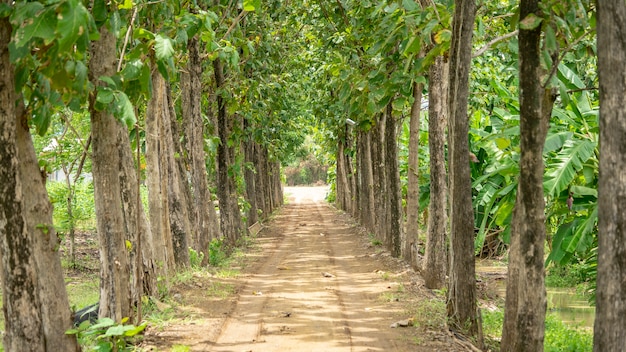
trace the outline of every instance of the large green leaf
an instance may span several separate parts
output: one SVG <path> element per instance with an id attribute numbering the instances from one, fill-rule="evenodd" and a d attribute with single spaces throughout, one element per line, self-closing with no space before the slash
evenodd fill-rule
<path id="1" fill-rule="evenodd" d="M 57 18 L 58 20 L 56 29 L 57 29 L 58 36 L 59 52 L 68 52 L 79 37 L 87 35 L 89 29 L 90 17 L 89 13 L 82 3 L 76 0 L 70 0 L 64 2 L 59 6 Z"/>
<path id="2" fill-rule="evenodd" d="M 166 60 L 174 56 L 174 51 L 173 40 L 167 37 L 157 34 L 155 37 L 155 43 L 154 48 L 157 60 Z"/>
<path id="3" fill-rule="evenodd" d="M 39 2 L 33 2 L 17 8 L 12 20 L 19 23 L 24 23 L 15 30 L 14 42 L 17 48 L 21 47 L 27 44 L 34 38 L 41 38 L 47 43 L 51 42 L 55 36 L 55 31 L 57 18 L 54 7 L 48 7 L 44 8 Z"/>
<path id="4" fill-rule="evenodd" d="M 570 184 L 576 175 L 583 167 L 583 163 L 587 161 L 593 154 L 597 144 L 589 140 L 567 140 L 562 150 L 558 153 L 553 162 L 546 166 L 546 174 L 544 178 L 544 189 L 547 195 L 553 197 L 557 197 L 559 193 L 568 188 Z"/>
<path id="5" fill-rule="evenodd" d="M 571 139 L 574 133 L 567 131 L 559 131 L 561 132 L 553 133 L 549 134 L 546 139 L 543 152 L 547 153 L 558 150 L 562 148 L 566 141 Z"/>

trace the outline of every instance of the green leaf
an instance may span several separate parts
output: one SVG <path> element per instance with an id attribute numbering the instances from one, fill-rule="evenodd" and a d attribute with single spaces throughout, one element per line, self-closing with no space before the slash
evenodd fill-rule
<path id="1" fill-rule="evenodd" d="M 421 48 L 421 38 L 418 36 L 412 36 L 409 40 L 403 52 L 403 56 L 408 56 L 419 52 Z"/>
<path id="2" fill-rule="evenodd" d="M 524 19 L 520 21 L 519 25 L 521 30 L 533 30 L 537 28 L 541 23 L 543 20 L 542 18 L 538 16 L 533 13 L 532 13 L 528 15 L 527 15 Z"/>
<path id="3" fill-rule="evenodd" d="M 60 53 L 70 51 L 75 42 L 82 36 L 87 36 L 89 29 L 90 16 L 88 11 L 81 2 L 74 0 L 63 2 L 59 9 L 57 28 L 59 48 Z"/>
<path id="4" fill-rule="evenodd" d="M 548 196 L 557 197 L 559 193 L 568 188 L 570 184 L 575 177 L 577 172 L 583 168 L 583 163 L 587 161 L 594 153 L 596 145 L 593 141 L 587 140 L 568 140 L 561 151 L 557 155 L 553 162 L 549 162 L 546 167 L 546 173 L 543 186 Z"/>
<path id="5" fill-rule="evenodd" d="M 546 49 L 550 52 L 555 52 L 557 49 L 556 35 L 554 30 L 551 26 L 547 25 L 545 31 L 544 39 L 545 41 L 545 45 Z"/>
<path id="6" fill-rule="evenodd" d="M 97 91 L 96 101 L 99 103 L 106 105 L 110 104 L 114 99 L 114 95 L 113 91 L 109 88 L 105 87 L 99 87 L 98 86 Z"/>
<path id="7" fill-rule="evenodd" d="M 113 319 L 104 317 L 106 318 L 100 318 L 96 324 L 90 327 L 91 330 L 95 330 L 100 329 L 107 328 L 111 326 L 115 325 L 115 321 Z"/>
<path id="8" fill-rule="evenodd" d="M 154 47 L 157 60 L 165 60 L 169 58 L 173 57 L 174 53 L 173 41 L 169 38 L 163 36 L 158 33 L 155 38 L 155 45 Z"/>
<path id="9" fill-rule="evenodd" d="M 113 88 L 117 88 L 117 84 L 115 82 L 111 77 L 107 76 L 102 76 L 98 78 L 100 79 L 100 81 L 107 83 L 108 87 Z"/>
<path id="10" fill-rule="evenodd" d="M 116 117 L 129 128 L 133 127 L 136 122 L 136 118 L 134 108 L 127 95 L 123 92 L 117 91 L 115 95 L 116 107 Z"/>
<path id="11" fill-rule="evenodd" d="M 261 0 L 244 0 L 243 3 L 243 7 L 244 11 L 251 12 L 253 12 L 261 8 Z"/>
<path id="12" fill-rule="evenodd" d="M 410 12 L 415 11 L 420 9 L 419 5 L 413 0 L 403 0 L 402 3 L 403 6 L 406 11 Z"/>
<path id="13" fill-rule="evenodd" d="M 25 24 L 15 30 L 15 45 L 19 48 L 29 43 L 34 38 L 39 38 L 43 39 L 45 43 L 50 43 L 55 37 L 55 30 L 57 21 L 56 14 L 53 7 L 43 8 L 35 13 L 31 11 L 40 8 L 39 6 L 24 6 L 19 9 L 27 8 L 22 11 L 17 12 L 15 17 L 18 17 L 19 22 Z M 25 16 L 23 19 L 20 15 Z"/>
<path id="14" fill-rule="evenodd" d="M 5 3 L 0 3 L 0 18 L 8 17 L 11 13 L 13 9 L 12 8 L 9 4 Z"/>
<path id="15" fill-rule="evenodd" d="M 436 44 L 440 44 L 444 42 L 450 42 L 452 33 L 450 30 L 446 29 L 444 29 L 436 34 L 434 39 Z"/>
<path id="16" fill-rule="evenodd" d="M 598 216 L 598 209 L 596 205 L 590 215 L 576 227 L 571 238 L 564 240 L 562 246 L 564 250 L 569 253 L 574 253 L 578 252 L 581 253 L 586 251 L 591 239 L 589 238 L 593 235 L 595 226 Z"/>
<path id="17" fill-rule="evenodd" d="M 597 198 L 598 194 L 598 193 L 597 189 L 592 188 L 588 187 L 575 185 L 570 188 L 570 190 L 573 194 L 575 196 L 579 196 L 577 197 L 584 196 L 592 196 Z"/>
<path id="18" fill-rule="evenodd" d="M 553 133 L 547 136 L 544 146 L 543 152 L 548 153 L 562 148 L 566 141 L 571 139 L 574 133 L 567 131 L 562 131 L 557 133 Z"/>
<path id="19" fill-rule="evenodd" d="M 124 334 L 125 336 L 130 337 L 134 336 L 145 330 L 146 326 L 147 328 L 147 323 L 144 323 L 136 327 L 133 327 L 133 329 L 128 329 Z"/>
<path id="20" fill-rule="evenodd" d="M 511 140 L 506 138 L 497 138 L 495 141 L 496 145 L 500 150 L 504 150 L 510 146 L 511 144 Z"/>
<path id="21" fill-rule="evenodd" d="M 122 4 L 121 2 L 118 6 L 118 9 L 132 9 L 133 7 L 133 1 L 131 0 L 124 0 Z"/>

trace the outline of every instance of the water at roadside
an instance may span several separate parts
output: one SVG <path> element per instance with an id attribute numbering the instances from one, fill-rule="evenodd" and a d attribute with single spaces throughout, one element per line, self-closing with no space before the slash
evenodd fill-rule
<path id="1" fill-rule="evenodd" d="M 593 328 L 595 316 L 595 308 L 589 304 L 587 297 L 579 294 L 572 288 L 555 288 L 549 287 L 546 289 L 547 297 L 547 308 L 549 312 L 553 312 L 562 322 L 575 326 L 580 326 L 588 328 Z M 487 273 L 492 274 L 497 273 L 506 276 L 507 268 L 490 261 L 479 261 L 476 266 L 476 273 Z M 497 293 L 502 297 L 505 297 L 506 287 L 506 280 L 496 280 Z"/>

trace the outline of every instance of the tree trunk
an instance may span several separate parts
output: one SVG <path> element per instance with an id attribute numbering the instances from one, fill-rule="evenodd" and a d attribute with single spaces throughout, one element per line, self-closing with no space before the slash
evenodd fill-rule
<path id="1" fill-rule="evenodd" d="M 403 257 L 414 268 L 416 268 L 416 259 L 412 255 L 412 247 L 416 245 L 419 235 L 419 145 L 420 123 L 420 115 L 423 84 L 414 82 L 413 85 L 413 93 L 414 101 L 411 108 L 411 113 L 409 125 L 410 134 L 409 141 L 408 172 L 408 180 L 406 204 L 406 217 L 405 237 L 403 245 Z"/>
<path id="2" fill-rule="evenodd" d="M 626 287 L 623 282 L 626 274 L 626 219 L 622 208 L 626 202 L 626 181 L 624 171 L 626 167 L 626 111 L 624 105 L 624 96 L 626 96 L 626 74 L 624 70 L 626 59 L 626 41 L 623 28 L 623 21 L 626 16 L 626 3 L 622 1 L 598 0 L 597 5 L 598 64 L 600 96 L 600 168 L 598 224 L 599 230 L 598 265 L 596 301 L 596 317 L 594 329 L 594 351 L 621 351 L 624 347 L 624 330 L 626 326 Z"/>
<path id="3" fill-rule="evenodd" d="M 219 233 L 217 216 L 207 180 L 206 155 L 204 148 L 204 125 L 202 115 L 202 64 L 199 51 L 199 40 L 195 37 L 190 40 L 188 45 L 189 57 L 186 73 L 181 73 L 182 92 L 182 111 L 185 128 L 185 139 L 190 161 L 190 169 L 192 181 L 193 199 L 195 215 L 195 235 L 194 248 L 199 252 L 204 253 L 203 264 L 207 264 L 208 256 L 208 246 L 211 239 L 218 237 Z"/>
<path id="4" fill-rule="evenodd" d="M 349 172 L 346 151 L 346 139 L 339 137 L 336 160 L 336 195 L 338 208 L 346 212 L 351 212 L 351 207 L 352 191 L 348 175 Z"/>
<path id="5" fill-rule="evenodd" d="M 9 59 L 8 43 L 10 42 L 12 29 L 7 17 L 0 18 L 0 254 L 2 258 L 2 291 L 5 322 L 4 347 L 7 351 L 47 351 L 41 312 L 41 302 L 37 287 L 38 283 L 37 271 L 33 247 L 33 239 L 29 234 L 23 212 L 24 202 L 16 142 L 16 118 L 14 82 L 14 71 Z"/>
<path id="6" fill-rule="evenodd" d="M 218 131 L 220 142 L 218 149 L 218 192 L 220 207 L 221 230 L 229 247 L 235 246 L 242 233 L 242 227 L 240 211 L 238 205 L 238 197 L 234 181 L 229 174 L 228 169 L 231 163 L 229 141 L 231 130 L 229 125 L 226 107 L 226 102 L 220 91 L 225 85 L 223 67 L 220 59 L 215 59 L 213 62 L 216 85 L 218 112 Z"/>
<path id="7" fill-rule="evenodd" d="M 164 80 L 156 69 L 152 74 L 153 93 L 147 107 L 145 126 L 146 132 L 146 182 L 148 190 L 149 213 L 151 230 L 153 238 L 153 251 L 154 259 L 158 269 L 157 275 L 167 279 L 167 273 L 173 266 L 173 248 L 170 234 L 167 170 L 167 161 L 162 159 L 166 148 L 161 125 L 164 121 L 160 116 L 168 108 Z"/>
<path id="8" fill-rule="evenodd" d="M 369 132 L 359 131 L 359 144 L 357 150 L 359 157 L 359 170 L 358 174 L 360 182 L 360 206 L 361 216 L 360 216 L 362 225 L 367 228 L 370 232 L 374 232 L 374 208 L 374 194 L 372 168 L 372 159 L 370 143 L 371 133 L 371 128 Z"/>
<path id="9" fill-rule="evenodd" d="M 247 227 L 251 226 L 258 221 L 257 202 L 256 194 L 257 192 L 255 180 L 255 170 L 245 166 L 244 174 L 246 186 L 246 198 L 250 206 L 247 217 Z M 244 144 L 245 163 L 254 165 L 255 142 L 248 140 Z"/>
<path id="10" fill-rule="evenodd" d="M 131 274 L 132 280 L 131 291 L 132 303 L 139 304 L 142 295 L 152 295 L 157 294 L 156 284 L 157 280 L 156 267 L 153 257 L 153 238 L 152 233 L 143 204 L 140 200 L 139 189 L 139 181 L 135 164 L 128 131 L 123 125 L 119 124 L 118 136 L 120 171 L 120 179 L 121 195 L 124 218 L 126 238 L 133 245 L 130 252 Z M 136 143 L 140 143 L 138 135 Z"/>
<path id="11" fill-rule="evenodd" d="M 543 351 L 546 298 L 544 282 L 544 248 L 546 235 L 545 224 L 545 206 L 543 188 L 543 150 L 552 108 L 551 93 L 541 87 L 542 75 L 540 56 L 541 26 L 531 30 L 520 28 L 519 34 L 520 128 L 520 173 L 515 207 L 512 221 L 504 323 L 501 347 L 502 351 Z M 520 15 L 522 19 L 531 14 L 541 15 L 539 0 L 522 0 L 520 4 Z"/>
<path id="12" fill-rule="evenodd" d="M 382 241 L 386 241 L 386 210 L 388 199 L 386 191 L 386 170 L 384 160 L 384 151 L 383 136 L 385 124 L 385 114 L 379 114 L 372 131 L 371 136 L 372 165 L 374 190 L 375 218 L 375 234 L 377 238 Z"/>
<path id="13" fill-rule="evenodd" d="M 185 173 L 182 163 L 183 150 L 180 144 L 180 135 L 178 131 L 178 125 L 174 107 L 169 87 L 166 84 L 167 111 L 164 111 L 163 132 L 167 147 L 166 151 L 168 183 L 169 192 L 168 203 L 171 230 L 175 264 L 179 267 L 188 267 L 190 264 L 189 260 L 188 239 L 190 235 L 190 221 L 189 210 L 191 198 L 188 193 L 189 189 L 187 182 L 182 180 Z"/>
<path id="14" fill-rule="evenodd" d="M 422 272 L 425 282 L 425 286 L 431 289 L 441 289 L 444 285 L 447 272 L 447 250 L 446 246 L 447 234 L 447 177 L 445 163 L 445 131 L 447 118 L 448 68 L 443 56 L 438 56 L 429 70 L 429 139 L 430 161 L 430 197 L 426 248 Z"/>
<path id="15" fill-rule="evenodd" d="M 471 60 L 472 37 L 476 6 L 474 0 L 456 0 L 453 22 L 453 29 L 450 52 L 449 123 L 450 142 L 449 163 L 450 181 L 451 227 L 450 268 L 448 298 L 448 316 L 452 327 L 476 338 L 479 346 L 482 346 L 482 337 L 480 333 L 479 313 L 476 303 L 475 265 L 474 258 L 474 223 L 472 203 L 472 194 L 469 163 L 468 120 L 467 110 L 469 89 L 469 72 Z"/>
<path id="16" fill-rule="evenodd" d="M 388 199 L 386 208 L 388 221 L 386 231 L 389 237 L 388 245 L 393 257 L 400 257 L 402 245 L 401 241 L 402 235 L 402 218 L 403 214 L 402 207 L 402 201 L 398 163 L 396 123 L 393 113 L 392 103 L 390 102 L 387 107 L 386 116 L 386 122 L 384 139 L 385 143 L 385 164 L 387 180 L 386 185 L 387 185 L 386 192 Z"/>
<path id="17" fill-rule="evenodd" d="M 90 107 L 92 138 L 92 170 L 94 182 L 95 205 L 100 246 L 101 274 L 99 316 L 104 317 L 109 317 L 117 321 L 130 315 L 130 280 L 129 265 L 125 243 L 124 223 L 119 176 L 119 161 L 117 135 L 120 127 L 118 121 L 109 113 L 105 111 L 99 111 L 95 108 L 96 100 L 96 90 L 90 95 Z M 100 30 L 100 41 L 93 43 L 91 57 L 89 65 L 91 82 L 96 86 L 103 85 L 98 77 L 111 76 L 116 73 L 116 37 L 103 25 Z"/>

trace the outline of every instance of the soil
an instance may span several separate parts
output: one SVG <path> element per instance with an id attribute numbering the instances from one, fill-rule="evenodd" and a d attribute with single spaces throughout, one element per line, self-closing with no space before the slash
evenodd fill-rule
<path id="1" fill-rule="evenodd" d="M 327 187 L 286 187 L 289 202 L 268 221 L 239 262 L 239 275 L 226 275 L 216 270 L 193 274 L 194 278 L 174 287 L 171 292 L 172 302 L 156 305 L 160 310 L 173 312 L 176 318 L 164 324 L 153 324 L 148 328 L 141 348 L 150 351 L 354 351 L 467 351 L 469 346 L 446 329 L 441 295 L 425 288 L 421 277 L 400 260 L 393 258 L 370 238 L 350 217 L 330 206 L 324 200 Z"/>

